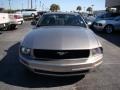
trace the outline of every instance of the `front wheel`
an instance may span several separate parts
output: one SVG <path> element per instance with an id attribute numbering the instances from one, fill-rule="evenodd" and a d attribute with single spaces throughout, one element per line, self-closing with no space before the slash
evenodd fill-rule
<path id="1" fill-rule="evenodd" d="M 18 26 L 14 24 L 13 23 L 10 27 L 11 30 L 15 30 L 17 27 Z"/>
<path id="2" fill-rule="evenodd" d="M 110 34 L 111 33 L 113 32 L 113 26 L 111 25 L 107 25 L 105 28 L 106 33 Z"/>

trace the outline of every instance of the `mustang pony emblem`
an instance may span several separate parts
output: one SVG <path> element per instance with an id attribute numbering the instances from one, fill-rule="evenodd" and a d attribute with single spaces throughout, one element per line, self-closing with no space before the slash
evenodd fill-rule
<path id="1" fill-rule="evenodd" d="M 69 52 L 57 52 L 57 54 L 59 54 L 61 56 L 67 54 Z"/>

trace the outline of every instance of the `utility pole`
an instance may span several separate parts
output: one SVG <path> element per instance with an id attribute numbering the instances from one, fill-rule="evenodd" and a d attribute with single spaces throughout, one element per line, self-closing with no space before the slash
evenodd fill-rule
<path id="1" fill-rule="evenodd" d="M 29 0 L 28 1 L 28 10 L 29 8 Z"/>
<path id="2" fill-rule="evenodd" d="M 23 9 L 23 0 L 22 1 L 21 6 L 22 4 L 22 11 Z"/>
<path id="3" fill-rule="evenodd" d="M 32 0 L 31 1 L 31 10 L 33 7 Z"/>
<path id="4" fill-rule="evenodd" d="M 11 11 L 11 0 L 7 0 L 9 1 L 9 8 Z"/>
<path id="5" fill-rule="evenodd" d="M 37 9 L 37 7 L 36 0 L 35 1 L 35 9 Z"/>
<path id="6" fill-rule="evenodd" d="M 42 4 L 42 11 L 44 11 L 44 4 Z"/>
<path id="7" fill-rule="evenodd" d="M 40 2 L 40 10 L 41 8 L 41 0 Z"/>

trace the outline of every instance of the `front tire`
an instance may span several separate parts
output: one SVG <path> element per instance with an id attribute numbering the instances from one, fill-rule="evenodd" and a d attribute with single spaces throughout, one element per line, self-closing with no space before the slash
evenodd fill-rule
<path id="1" fill-rule="evenodd" d="M 13 23 L 10 27 L 11 30 L 15 30 L 17 27 L 18 26 L 14 24 Z"/>
<path id="2" fill-rule="evenodd" d="M 113 32 L 113 28 L 114 29 L 112 25 L 107 25 L 105 28 L 105 32 L 109 34 Z"/>
<path id="3" fill-rule="evenodd" d="M 6 31 L 10 28 L 7 26 L 5 27 L 1 30 Z"/>

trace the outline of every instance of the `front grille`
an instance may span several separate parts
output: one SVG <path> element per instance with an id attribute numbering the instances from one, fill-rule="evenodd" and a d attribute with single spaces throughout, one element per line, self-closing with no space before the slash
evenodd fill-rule
<path id="1" fill-rule="evenodd" d="M 35 57 L 35 58 L 42 59 L 70 59 L 83 58 L 88 58 L 90 53 L 90 50 L 43 50 L 36 49 L 32 51 L 34 52 L 33 53 Z"/>

